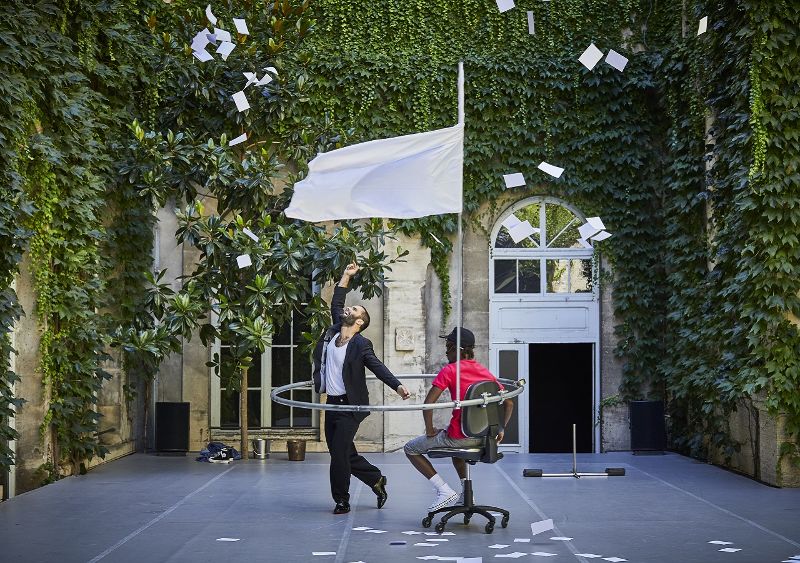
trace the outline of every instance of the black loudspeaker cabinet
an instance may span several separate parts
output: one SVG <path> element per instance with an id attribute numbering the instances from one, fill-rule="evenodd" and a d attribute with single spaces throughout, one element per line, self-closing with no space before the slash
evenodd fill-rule
<path id="1" fill-rule="evenodd" d="M 663 401 L 631 401 L 629 405 L 630 411 L 630 421 L 631 451 L 664 451 L 666 444 L 666 434 Z"/>
<path id="2" fill-rule="evenodd" d="M 156 402 L 155 429 L 155 448 L 157 452 L 186 454 L 189 449 L 189 418 L 190 402 Z"/>

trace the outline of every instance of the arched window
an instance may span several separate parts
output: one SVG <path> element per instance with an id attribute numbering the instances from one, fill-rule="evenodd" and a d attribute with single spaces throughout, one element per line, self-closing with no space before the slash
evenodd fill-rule
<path id="1" fill-rule="evenodd" d="M 518 202 L 502 213 L 492 232 L 490 276 L 491 289 L 494 296 L 527 294 L 530 298 L 556 298 L 579 294 L 593 297 L 596 284 L 593 266 L 593 249 L 584 247 L 578 240 L 580 236 L 578 229 L 585 221 L 585 217 L 576 209 L 565 202 L 552 197 L 537 197 Z"/>

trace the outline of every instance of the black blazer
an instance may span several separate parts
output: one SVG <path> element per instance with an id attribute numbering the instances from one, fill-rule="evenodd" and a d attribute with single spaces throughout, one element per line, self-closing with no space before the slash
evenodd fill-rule
<path id="1" fill-rule="evenodd" d="M 395 390 L 402 384 L 381 361 L 375 356 L 372 344 L 370 340 L 357 333 L 350 339 L 344 361 L 342 375 L 349 404 L 358 405 L 369 405 L 369 397 L 366 381 L 365 368 L 369 368 L 380 380 Z M 323 338 L 317 345 L 313 354 L 314 366 L 313 375 L 315 392 L 322 393 L 321 369 L 324 354 L 331 339 L 341 330 L 344 302 L 349 288 L 341 287 L 336 285 L 331 303 L 331 310 L 333 325 L 327 329 Z M 362 420 L 368 416 L 370 412 L 356 412 L 356 417 Z"/>

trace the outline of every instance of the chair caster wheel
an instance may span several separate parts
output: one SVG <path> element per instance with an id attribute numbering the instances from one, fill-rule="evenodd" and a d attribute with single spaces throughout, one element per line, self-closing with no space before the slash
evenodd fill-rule
<path id="1" fill-rule="evenodd" d="M 509 520 L 509 517 L 506 516 L 501 519 L 501 527 L 503 528 L 507 528 Z"/>
<path id="2" fill-rule="evenodd" d="M 439 522 L 435 527 L 435 531 L 439 533 L 442 533 L 445 529 L 445 523 L 443 522 Z"/>
<path id="3" fill-rule="evenodd" d="M 487 534 L 491 534 L 493 532 L 495 523 L 491 521 L 487 523 L 485 527 L 485 531 Z"/>
<path id="4" fill-rule="evenodd" d="M 432 523 L 432 518 L 430 517 L 425 517 L 424 519 L 423 517 L 422 523 L 421 523 L 424 528 L 430 528 L 430 527 Z"/>
<path id="5" fill-rule="evenodd" d="M 466 515 L 463 517 L 463 521 L 464 525 L 468 525 L 470 523 L 471 517 Z"/>

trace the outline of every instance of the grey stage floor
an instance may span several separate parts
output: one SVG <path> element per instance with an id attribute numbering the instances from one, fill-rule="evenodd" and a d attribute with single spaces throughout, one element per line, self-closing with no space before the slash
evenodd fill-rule
<path id="1" fill-rule="evenodd" d="M 578 456 L 580 471 L 601 471 L 608 466 L 626 467 L 626 477 L 600 478 L 523 478 L 523 467 L 541 467 L 548 471 L 567 471 L 571 466 L 571 455 L 508 455 L 496 465 L 479 465 L 473 472 L 477 500 L 511 510 L 510 526 L 485 535 L 482 517 L 476 516 L 468 528 L 455 519 L 447 527 L 455 536 L 406 535 L 404 531 L 426 532 L 419 522 L 433 492 L 425 480 L 413 471 L 401 453 L 367 455 L 388 477 L 390 498 L 385 508 L 377 511 L 373 492 L 354 480 L 351 514 L 331 515 L 326 454 L 309 454 L 304 462 L 287 462 L 284 454 L 273 454 L 273 458 L 225 465 L 198 463 L 192 459 L 136 455 L 99 467 L 85 476 L 69 478 L 0 504 L 0 562 L 93 562 L 307 561 L 339 563 L 356 562 L 372 563 L 481 557 L 484 562 L 512 560 L 501 556 L 517 553 L 520 561 L 587 561 L 674 562 L 778 563 L 800 554 L 800 490 L 775 489 L 709 465 L 676 455 L 638 457 L 625 453 Z M 552 517 L 556 530 L 532 537 L 530 523 Z M 448 460 L 439 463 L 442 475 L 453 484 L 457 480 Z M 738 552 L 720 552 L 713 540 L 728 541 Z M 448 539 L 433 546 L 414 546 L 428 539 Z M 355 527 L 369 527 L 386 533 L 371 533 Z M 407 541 L 404 546 L 390 546 L 390 541 Z M 239 538 L 237 542 L 222 542 L 219 538 Z M 572 538 L 567 541 L 549 539 L 556 536 Z M 332 555 L 317 555 L 313 552 L 336 552 Z"/>

